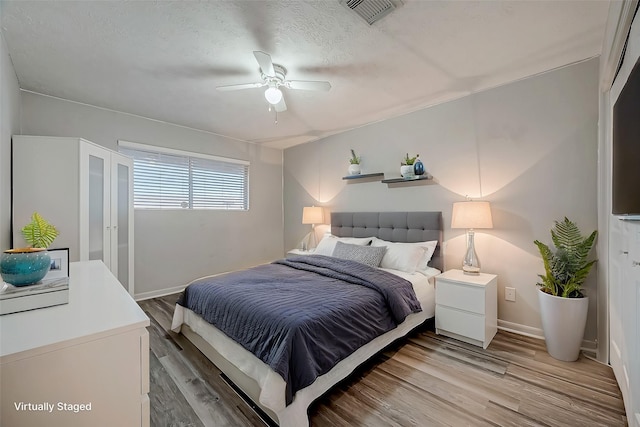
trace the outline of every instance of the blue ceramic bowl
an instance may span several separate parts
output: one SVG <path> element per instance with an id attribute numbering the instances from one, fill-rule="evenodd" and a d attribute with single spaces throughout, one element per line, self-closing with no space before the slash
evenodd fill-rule
<path id="1" fill-rule="evenodd" d="M 46 250 L 23 249 L 5 251 L 0 258 L 0 274 L 4 281 L 15 286 L 24 286 L 36 283 L 43 279 L 49 270 L 51 261 L 50 257 Z"/>

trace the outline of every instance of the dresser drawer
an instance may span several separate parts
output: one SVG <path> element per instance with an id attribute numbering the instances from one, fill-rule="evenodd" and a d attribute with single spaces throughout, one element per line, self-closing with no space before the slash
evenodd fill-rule
<path id="1" fill-rule="evenodd" d="M 473 339 L 480 341 L 484 341 L 485 335 L 485 320 L 483 316 L 438 305 L 436 305 L 435 324 L 436 330 L 440 329 Z"/>
<path id="2" fill-rule="evenodd" d="M 436 283 L 436 304 L 447 306 L 474 313 L 481 314 L 485 314 L 485 291 L 484 287 L 466 285 L 446 280 L 438 279 Z"/>

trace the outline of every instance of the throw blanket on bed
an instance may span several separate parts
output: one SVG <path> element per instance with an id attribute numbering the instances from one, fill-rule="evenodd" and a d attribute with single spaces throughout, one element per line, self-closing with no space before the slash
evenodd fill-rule
<path id="1" fill-rule="evenodd" d="M 329 371 L 334 365 L 374 338 L 394 328 L 410 314 L 422 310 L 410 282 L 392 274 L 357 262 L 317 255 L 293 257 L 242 271 L 201 279 L 189 285 L 177 303 L 198 314 L 251 352 L 282 376 L 287 385 L 286 404 L 290 404 L 297 391 L 313 383 L 317 377 Z"/>

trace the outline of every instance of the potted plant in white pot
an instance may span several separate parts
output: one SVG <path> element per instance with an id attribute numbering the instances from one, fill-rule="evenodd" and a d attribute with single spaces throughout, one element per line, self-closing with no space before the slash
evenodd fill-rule
<path id="1" fill-rule="evenodd" d="M 46 275 L 50 268 L 51 260 L 46 249 L 59 234 L 58 230 L 35 211 L 32 216 L 32 221 L 21 229 L 24 239 L 30 246 L 25 248 L 21 248 L 6 250 L 0 258 L 0 275 L 4 281 L 15 286 L 25 286 L 39 282 Z"/>
<path id="2" fill-rule="evenodd" d="M 411 179 L 415 177 L 414 170 L 414 163 L 418 156 L 410 157 L 407 152 L 403 161 L 402 159 L 400 172 L 402 177 L 406 179 Z"/>
<path id="3" fill-rule="evenodd" d="M 555 253 L 547 245 L 537 240 L 534 241 L 539 250 L 543 260 L 545 271 L 545 275 L 538 275 L 543 282 L 537 284 L 540 288 L 538 293 L 541 313 L 541 317 L 547 350 L 552 357 L 564 361 L 574 361 L 578 358 L 586 324 L 588 308 L 588 297 L 584 295 L 582 287 L 590 271 L 596 260 L 587 261 L 587 258 L 597 236 L 597 231 L 593 231 L 588 237 L 583 238 L 577 225 L 565 217 L 561 222 L 555 221 L 555 227 L 551 231 L 552 241 L 555 248 Z"/>
<path id="4" fill-rule="evenodd" d="M 361 173 L 361 169 L 360 164 L 361 159 L 360 157 L 356 155 L 355 151 L 351 148 L 351 157 L 349 161 L 350 163 L 350 167 L 349 165 L 348 171 L 350 175 L 358 175 Z"/>

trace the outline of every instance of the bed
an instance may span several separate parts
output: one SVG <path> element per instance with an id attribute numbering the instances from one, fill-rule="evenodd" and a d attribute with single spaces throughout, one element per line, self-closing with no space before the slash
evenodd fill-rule
<path id="1" fill-rule="evenodd" d="M 331 214 L 331 234 L 339 243 L 340 249 L 354 249 L 348 239 L 366 241 L 371 238 L 367 246 L 384 246 L 388 254 L 393 241 L 402 247 L 401 243 L 437 242 L 427 268 L 418 272 L 392 270 L 388 268 L 374 269 L 349 260 L 340 260 L 322 255 L 292 257 L 245 271 L 246 276 L 225 275 L 212 281 L 208 278 L 199 279 L 188 286 L 176 307 L 171 329 L 183 334 L 192 342 L 241 390 L 274 421 L 282 427 L 309 426 L 307 411 L 310 404 L 380 350 L 434 316 L 435 311 L 433 277 L 443 269 L 442 246 L 442 216 L 440 212 L 338 212 Z M 203 294 L 217 299 L 220 288 L 234 283 L 234 291 L 240 294 L 253 296 L 254 292 L 243 290 L 240 286 L 256 286 L 253 281 L 271 280 L 271 275 L 282 273 L 282 285 L 297 278 L 303 283 L 309 275 L 322 276 L 314 286 L 324 289 L 346 280 L 364 286 L 340 286 L 332 288 L 336 292 L 324 293 L 337 300 L 341 298 L 361 301 L 360 296 L 354 297 L 348 292 L 367 292 L 379 298 L 392 298 L 387 307 L 400 307 L 389 309 L 388 316 L 394 321 L 393 325 L 373 325 L 380 330 L 353 349 L 344 349 L 345 356 L 329 365 L 322 359 L 312 359 L 318 354 L 340 352 L 343 343 L 353 341 L 353 336 L 348 335 L 327 344 L 331 351 L 324 351 L 324 347 L 314 348 L 318 340 L 315 331 L 313 337 L 298 346 L 308 350 L 301 358 L 293 358 L 290 365 L 280 370 L 280 358 L 275 362 L 271 356 L 278 357 L 289 351 L 274 352 L 275 345 L 269 344 L 281 336 L 276 326 L 260 324 L 260 329 L 268 332 L 269 343 L 257 345 L 256 355 L 246 349 L 255 342 L 253 338 L 244 339 L 247 329 L 246 325 L 224 325 L 229 308 L 209 307 L 203 312 L 199 307 L 205 307 Z M 357 316 L 364 315 L 373 310 L 345 306 L 345 308 L 324 310 L 330 312 L 337 310 L 336 321 L 326 320 L 321 324 L 338 324 L 337 320 L 348 311 L 359 310 Z M 354 325 L 362 323 L 366 329 L 372 326 L 366 317 L 349 320 L 345 333 L 349 334 Z M 249 310 L 249 317 L 263 308 L 268 311 L 291 310 L 253 302 L 256 306 Z M 301 310 L 321 310 L 331 302 L 299 304 Z M 316 376 L 310 377 L 306 370 L 300 370 L 301 360 L 310 360 Z M 384 289 L 373 292 L 364 288 L 376 287 L 380 282 Z M 231 326 L 238 330 L 237 336 L 225 329 Z M 249 306 L 251 302 L 230 304 L 229 306 Z M 203 282 L 215 282 L 213 289 Z M 274 297 L 274 301 L 286 300 L 286 297 Z M 414 291 L 408 293 L 403 289 L 407 286 Z M 186 307 L 188 298 L 193 310 Z M 283 288 L 284 295 L 293 290 Z M 279 283 L 270 283 L 269 286 L 279 287 Z M 336 295 L 344 290 L 346 297 Z M 242 345 L 229 337 L 234 335 Z M 215 323 L 218 327 L 213 326 L 205 318 Z M 264 355 L 271 351 L 278 355 Z"/>

